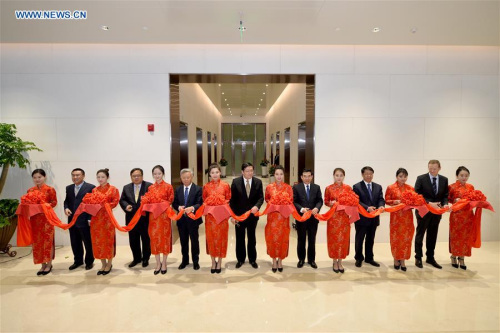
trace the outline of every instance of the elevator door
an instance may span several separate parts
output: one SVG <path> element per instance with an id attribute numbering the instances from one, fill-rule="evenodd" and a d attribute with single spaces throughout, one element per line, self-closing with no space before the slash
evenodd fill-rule
<path id="1" fill-rule="evenodd" d="M 200 185 L 200 187 L 203 183 L 203 176 L 204 172 L 203 163 L 203 149 L 202 145 L 203 141 L 202 130 L 201 128 L 196 128 L 196 154 L 197 176 L 197 180 L 196 184 Z"/>
<path id="2" fill-rule="evenodd" d="M 186 123 L 180 122 L 180 130 L 179 134 L 180 148 L 180 169 L 188 168 L 192 167 L 189 164 L 188 143 L 188 124 Z M 177 177 L 181 175 L 175 175 L 177 180 Z"/>
<path id="3" fill-rule="evenodd" d="M 249 162 L 255 165 L 254 160 L 254 142 L 238 142 L 233 145 L 234 150 L 233 157 L 234 172 L 234 176 L 240 175 L 241 171 L 241 167 L 243 163 Z"/>
<path id="4" fill-rule="evenodd" d="M 285 172 L 285 182 L 289 184 L 290 184 L 290 169 L 291 171 L 290 162 L 290 128 L 286 128 L 284 131 L 284 139 L 285 159 L 285 166 L 284 164 Z"/>

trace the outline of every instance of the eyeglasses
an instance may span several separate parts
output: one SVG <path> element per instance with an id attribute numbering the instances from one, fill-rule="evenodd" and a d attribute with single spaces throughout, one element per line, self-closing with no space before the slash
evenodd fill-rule
<path id="1" fill-rule="evenodd" d="M 133 178 L 138 178 L 143 177 L 143 175 L 132 175 Z"/>

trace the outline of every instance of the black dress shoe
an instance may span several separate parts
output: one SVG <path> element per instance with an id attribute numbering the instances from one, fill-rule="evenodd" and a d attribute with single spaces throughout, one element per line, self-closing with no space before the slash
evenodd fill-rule
<path id="1" fill-rule="evenodd" d="M 85 266 L 85 270 L 89 270 L 93 268 L 95 266 L 92 264 L 88 264 Z"/>
<path id="2" fill-rule="evenodd" d="M 161 274 L 164 275 L 167 273 L 167 267 L 165 270 L 161 270 Z"/>
<path id="3" fill-rule="evenodd" d="M 394 269 L 399 270 L 401 268 L 401 264 L 398 260 L 399 265 L 394 264 Z"/>
<path id="4" fill-rule="evenodd" d="M 453 267 L 458 269 L 459 267 L 458 263 L 457 262 L 457 257 L 451 256 L 450 255 L 451 261 L 452 268 Z"/>
<path id="5" fill-rule="evenodd" d="M 258 264 L 255 262 L 251 262 L 250 264 L 254 269 L 258 269 Z"/>
<path id="6" fill-rule="evenodd" d="M 161 270 L 154 270 L 154 275 L 158 275 L 159 274 Z"/>
<path id="7" fill-rule="evenodd" d="M 415 266 L 419 268 L 423 268 L 422 260 L 420 258 L 416 258 L 415 261 Z"/>
<path id="8" fill-rule="evenodd" d="M 427 259 L 426 262 L 427 263 L 438 269 L 442 269 L 442 266 L 438 264 L 435 260 L 436 259 Z"/>
<path id="9" fill-rule="evenodd" d="M 235 266 L 236 269 L 240 268 L 243 264 L 243 262 L 238 261 L 236 265 Z"/>
<path id="10" fill-rule="evenodd" d="M 78 267 L 83 265 L 83 263 L 76 263 L 72 264 L 69 268 L 69 270 L 73 270 L 77 268 L 78 268 Z"/>
<path id="11" fill-rule="evenodd" d="M 105 270 L 99 270 L 97 273 L 97 275 L 103 275 L 104 271 Z"/>
<path id="12" fill-rule="evenodd" d="M 37 276 L 39 276 L 43 275 L 43 271 L 41 270 L 37 272 Z"/>
<path id="13" fill-rule="evenodd" d="M 44 276 L 49 274 L 52 270 L 53 267 L 52 264 L 49 270 L 50 271 L 45 271 L 45 269 L 42 273 L 43 276 L 44 274 Z"/>
<path id="14" fill-rule="evenodd" d="M 343 274 L 345 271 L 345 269 L 340 269 L 339 267 L 339 272 Z"/>
<path id="15" fill-rule="evenodd" d="M 335 269 L 335 266 L 333 266 L 333 270 L 335 273 L 339 273 L 339 269 Z"/>
<path id="16" fill-rule="evenodd" d="M 361 267 L 362 265 L 362 261 L 360 260 L 356 260 L 355 263 L 356 268 L 357 267 Z"/>
<path id="17" fill-rule="evenodd" d="M 217 269 L 215 269 L 215 273 L 220 274 L 221 272 L 221 268 Z"/>
<path id="18" fill-rule="evenodd" d="M 313 261 L 307 263 L 314 269 L 317 269 L 318 268 L 316 263 Z"/>
<path id="19" fill-rule="evenodd" d="M 367 263 L 371 265 L 376 267 L 380 267 L 380 264 L 373 260 L 369 261 L 364 261 Z"/>
<path id="20" fill-rule="evenodd" d="M 199 263 L 195 262 L 197 263 L 193 263 L 193 269 L 195 270 L 199 270 L 200 268 L 200 267 Z"/>
<path id="21" fill-rule="evenodd" d="M 188 264 L 186 263 L 181 263 L 178 268 L 180 270 L 181 270 L 187 267 Z"/>
<path id="22" fill-rule="evenodd" d="M 113 266 L 111 265 L 109 270 L 107 272 L 106 270 L 102 271 L 102 274 L 100 275 L 108 275 L 111 271 Z"/>
<path id="23" fill-rule="evenodd" d="M 463 257 L 459 257 L 458 259 L 459 265 L 460 268 L 464 270 L 468 269 L 467 268 L 467 266 L 465 264 L 464 259 Z"/>
<path id="24" fill-rule="evenodd" d="M 297 264 L 298 269 L 299 268 L 302 268 L 303 267 L 305 262 L 303 261 L 305 260 L 299 260 Z"/>
<path id="25" fill-rule="evenodd" d="M 142 267 L 148 267 L 149 265 L 149 260 L 144 260 L 142 263 Z"/>
<path id="26" fill-rule="evenodd" d="M 134 267 L 141 262 L 139 261 L 132 261 L 128 266 L 129 268 L 133 268 Z"/>
<path id="27" fill-rule="evenodd" d="M 272 272 L 275 273 L 277 272 L 277 268 L 272 268 Z"/>
<path id="28" fill-rule="evenodd" d="M 401 266 L 401 270 L 405 272 L 407 271 L 407 267 L 403 266 Z"/>
<path id="29" fill-rule="evenodd" d="M 214 274 L 216 271 L 216 269 L 211 268 L 211 271 L 210 269 L 211 274 Z"/>
<path id="30" fill-rule="evenodd" d="M 283 267 L 279 268 L 278 269 L 279 272 L 283 272 Z"/>

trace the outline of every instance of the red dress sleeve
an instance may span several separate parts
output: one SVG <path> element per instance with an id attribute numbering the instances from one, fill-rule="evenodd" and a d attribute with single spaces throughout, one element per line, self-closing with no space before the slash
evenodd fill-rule
<path id="1" fill-rule="evenodd" d="M 331 207 L 333 206 L 329 203 L 334 200 L 331 194 L 331 187 L 329 186 L 327 186 L 325 190 L 324 203 L 326 206 Z"/>
<path id="2" fill-rule="evenodd" d="M 225 196 L 226 202 L 228 205 L 231 198 L 231 190 L 229 184 L 225 183 L 226 186 L 224 186 Z"/>
<path id="3" fill-rule="evenodd" d="M 173 202 L 174 198 L 174 193 L 173 188 L 170 184 L 166 184 L 168 185 L 167 188 L 167 201 L 171 203 Z"/>
<path id="4" fill-rule="evenodd" d="M 271 190 L 272 184 L 270 184 L 266 187 L 265 194 L 265 200 L 267 204 L 270 200 L 272 196 Z"/>
<path id="5" fill-rule="evenodd" d="M 394 201 L 398 199 L 395 198 L 395 190 L 392 186 L 388 186 L 385 197 L 386 204 L 391 206 L 395 205 Z"/>
<path id="6" fill-rule="evenodd" d="M 119 192 L 117 188 L 113 187 L 111 192 L 108 198 L 108 201 L 112 209 L 116 207 L 118 205 L 119 199 Z"/>
<path id="7" fill-rule="evenodd" d="M 57 204 L 57 197 L 56 192 L 54 188 L 50 187 L 48 190 L 47 197 L 47 203 L 49 203 L 53 209 Z"/>

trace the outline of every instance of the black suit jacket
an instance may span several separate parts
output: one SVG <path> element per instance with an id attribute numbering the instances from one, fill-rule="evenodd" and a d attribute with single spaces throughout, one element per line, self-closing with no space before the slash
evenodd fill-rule
<path id="1" fill-rule="evenodd" d="M 321 190 L 319 185 L 311 183 L 310 186 L 310 193 L 309 200 L 307 200 L 305 185 L 301 182 L 293 186 L 293 199 L 294 205 L 299 214 L 304 215 L 299 211 L 303 208 L 308 208 L 312 210 L 317 207 L 318 211 L 322 208 L 323 202 Z M 313 216 L 310 220 L 316 220 Z"/>
<path id="2" fill-rule="evenodd" d="M 70 185 L 66 187 L 66 196 L 64 202 L 64 209 L 70 209 L 72 213 L 68 218 L 68 223 L 72 221 L 73 215 L 76 211 L 81 203 L 83 198 L 87 193 L 91 193 L 95 186 L 91 184 L 84 182 L 81 187 L 76 197 L 74 193 L 75 188 L 75 184 Z M 88 220 L 92 219 L 88 213 L 83 213 L 78 217 L 77 221 L 74 226 L 79 227 L 89 227 Z"/>
<path id="3" fill-rule="evenodd" d="M 366 209 L 371 206 L 373 206 L 376 208 L 385 206 L 385 201 L 384 199 L 382 186 L 376 183 L 372 182 L 372 197 L 371 199 L 367 187 L 364 181 L 361 181 L 353 186 L 354 191 L 359 197 L 359 201 L 360 205 Z M 374 223 L 378 226 L 380 224 L 380 220 L 379 216 L 372 218 L 367 218 L 361 215 L 360 216 L 360 220 L 356 222 L 359 226 L 360 225 L 368 226 Z"/>
<path id="4" fill-rule="evenodd" d="M 249 197 L 247 197 L 244 177 L 240 176 L 232 181 L 231 190 L 231 198 L 229 204 L 231 208 L 236 215 L 241 215 L 255 206 L 260 209 L 264 201 L 264 197 L 263 190 L 262 181 L 256 177 L 252 177 Z M 259 219 L 251 214 L 248 219 Z"/>
<path id="5" fill-rule="evenodd" d="M 440 202 L 443 206 L 448 204 L 448 196 L 449 192 L 448 185 L 448 179 L 440 174 L 438 180 L 438 191 L 437 195 L 433 192 L 431 179 L 428 173 L 422 175 L 418 176 L 415 185 L 415 191 L 423 196 L 426 202 Z"/>
<path id="6" fill-rule="evenodd" d="M 137 203 L 135 202 L 134 185 L 133 183 L 124 186 L 119 203 L 126 215 L 126 225 L 128 225 L 137 211 L 140 206 L 142 197 L 147 191 L 147 190 L 152 184 L 148 182 L 143 181 L 140 188 L 139 197 Z M 146 213 L 146 215 L 140 218 L 139 222 L 147 222 L 149 218 L 149 213 Z M 132 211 L 128 213 L 125 209 L 128 205 L 132 205 Z"/>
<path id="7" fill-rule="evenodd" d="M 192 183 L 190 188 L 186 207 L 194 207 L 195 211 L 194 210 L 193 215 L 203 203 L 202 194 L 202 187 Z M 183 185 L 176 188 L 174 195 L 174 200 L 172 206 L 175 210 L 179 211 L 179 206 L 184 206 L 184 187 Z M 196 219 L 198 220 L 193 220 L 185 215 L 183 215 L 177 222 L 184 222 L 191 223 L 195 222 L 199 224 L 203 222 L 202 218 Z"/>

